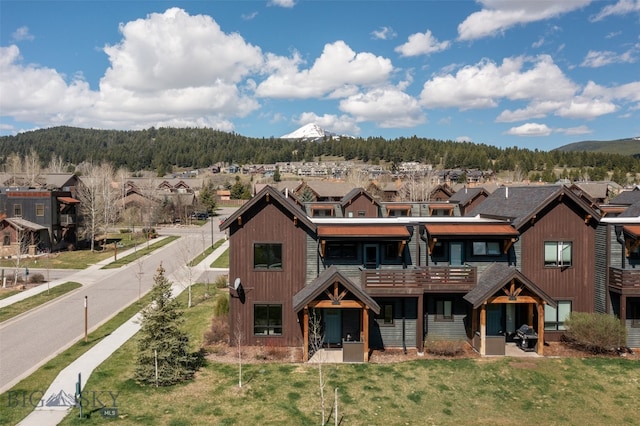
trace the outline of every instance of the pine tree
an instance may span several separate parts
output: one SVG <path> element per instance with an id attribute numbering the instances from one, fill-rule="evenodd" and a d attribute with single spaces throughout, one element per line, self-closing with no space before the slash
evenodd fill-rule
<path id="1" fill-rule="evenodd" d="M 192 378 L 198 366 L 198 356 L 189 352 L 189 340 L 188 335 L 180 330 L 183 320 L 183 313 L 180 309 L 177 300 L 172 297 L 171 283 L 165 276 L 165 269 L 160 264 L 154 277 L 154 284 L 151 290 L 152 303 L 142 311 L 141 329 L 139 334 L 137 363 L 135 373 L 135 377 L 138 382 L 146 384 L 155 384 L 159 386 L 168 386 L 188 380 Z M 156 377 L 156 356 L 157 358 L 157 380 Z"/>

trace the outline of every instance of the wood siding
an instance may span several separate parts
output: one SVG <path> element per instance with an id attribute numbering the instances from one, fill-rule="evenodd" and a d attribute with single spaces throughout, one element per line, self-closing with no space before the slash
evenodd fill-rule
<path id="1" fill-rule="evenodd" d="M 305 285 L 307 254 L 307 231 L 297 226 L 289 213 L 276 203 L 268 203 L 262 200 L 260 210 L 253 215 L 248 214 L 242 215 L 243 224 L 233 224 L 230 234 L 230 283 L 234 282 L 236 278 L 240 278 L 246 294 L 246 299 L 243 305 L 238 298 L 230 298 L 230 333 L 234 343 L 235 330 L 239 323 L 245 345 L 288 346 L 302 346 L 302 333 L 298 318 L 292 307 L 292 297 Z M 281 336 L 255 336 L 253 328 L 254 304 L 281 304 L 283 309 L 283 328 Z M 282 243 L 282 269 L 270 270 L 254 270 L 253 265 L 253 251 L 254 243 Z M 243 319 L 238 321 L 237 312 L 242 312 Z"/>
<path id="2" fill-rule="evenodd" d="M 344 207 L 344 217 L 351 217 L 350 214 L 351 212 L 353 218 L 364 217 L 379 217 L 379 210 L 378 205 L 365 195 L 360 194 L 352 199 L 352 201 Z M 359 216 L 357 212 L 362 211 L 364 212 L 364 216 Z"/>
<path id="3" fill-rule="evenodd" d="M 610 246 L 608 236 L 608 228 L 606 224 L 601 224 L 596 229 L 596 243 L 594 248 L 595 256 L 594 308 L 595 312 L 604 313 L 608 312 L 607 305 L 607 280 L 608 258 L 607 254 Z"/>
<path id="4" fill-rule="evenodd" d="M 595 228 L 590 224 L 585 224 L 584 218 L 566 204 L 561 202 L 553 205 L 553 208 L 539 214 L 533 225 L 521 230 L 520 238 L 522 254 L 520 261 L 522 272 L 547 294 L 556 300 L 572 300 L 572 311 L 583 312 L 593 312 L 595 307 L 594 298 L 595 266 Z M 572 266 L 565 268 L 554 267 L 550 268 L 544 266 L 544 242 L 567 241 L 572 242 Z"/>

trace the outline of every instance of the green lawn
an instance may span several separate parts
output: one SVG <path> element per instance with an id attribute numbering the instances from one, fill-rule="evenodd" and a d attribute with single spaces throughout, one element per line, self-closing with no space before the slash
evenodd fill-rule
<path id="1" fill-rule="evenodd" d="M 534 423 L 539 424 L 609 425 L 636 424 L 640 414 L 640 363 L 624 359 L 588 358 L 482 358 L 450 360 L 421 360 L 391 364 L 343 364 L 323 367 L 326 384 L 327 414 L 332 409 L 334 389 L 338 389 L 340 425 L 409 425 L 422 424 L 451 425 L 468 424 L 489 425 Z M 167 388 L 140 386 L 133 379 L 136 346 L 133 338 L 93 373 L 84 389 L 117 391 L 118 425 L 320 425 L 320 403 L 317 365 L 290 363 L 243 364 L 243 388 L 238 388 L 238 363 L 227 364 L 210 361 L 191 382 Z M 190 333 L 195 350 L 210 322 L 213 298 L 203 299 L 204 286 L 194 286 L 198 305 L 186 311 L 185 329 Z M 100 424 L 114 420 L 103 420 L 97 411 L 89 420 L 80 421 L 75 409 L 62 424 Z M 327 424 L 335 424 L 331 416 Z"/>
<path id="2" fill-rule="evenodd" d="M 210 266 L 210 267 L 215 268 L 228 268 L 229 266 L 229 249 L 226 249 Z"/>
<path id="3" fill-rule="evenodd" d="M 35 295 L 7 306 L 0 310 L 0 323 L 18 315 L 41 305 L 47 302 L 63 295 L 73 290 L 82 286 L 82 284 L 75 282 L 67 282 L 54 287 L 49 290 Z M 46 286 L 46 284 L 42 284 L 42 286 Z"/>

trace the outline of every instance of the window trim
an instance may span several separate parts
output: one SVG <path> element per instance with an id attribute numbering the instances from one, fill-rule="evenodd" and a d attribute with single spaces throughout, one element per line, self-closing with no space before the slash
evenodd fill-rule
<path id="1" fill-rule="evenodd" d="M 280 337 L 284 336 L 283 330 L 284 326 L 283 303 L 281 302 L 266 302 L 264 303 L 254 303 L 253 308 L 253 336 L 258 337 Z M 256 309 L 264 306 L 267 310 L 267 321 L 266 325 L 256 325 Z M 270 308 L 279 308 L 280 312 L 279 325 L 277 322 L 272 325 L 269 314 L 271 312 Z M 263 328 L 267 333 L 256 333 L 256 328 Z M 276 328 L 280 328 L 280 333 L 269 332 Z"/>
<path id="2" fill-rule="evenodd" d="M 283 262 L 282 255 L 284 252 L 283 242 L 253 242 L 253 269 L 257 271 L 283 271 L 282 260 Z M 267 262 L 266 266 L 257 266 L 256 261 L 256 250 L 258 246 L 279 246 L 280 252 L 280 259 L 279 266 L 272 266 L 274 265 L 278 265 L 278 262 L 274 263 L 275 257 L 272 260 L 271 258 L 267 259 L 268 264 Z M 268 257 L 271 257 L 273 251 L 269 250 L 268 253 Z"/>
<path id="3" fill-rule="evenodd" d="M 44 217 L 45 215 L 45 207 L 44 203 L 36 203 L 35 206 L 35 213 L 36 217 Z"/>
<path id="4" fill-rule="evenodd" d="M 564 325 L 565 321 L 570 315 L 573 310 L 573 300 L 558 300 L 557 303 L 558 308 L 554 308 L 547 304 L 544 308 L 544 331 L 562 331 L 566 329 Z M 565 306 L 563 314 L 564 318 L 560 319 L 560 306 Z M 550 317 L 549 319 L 551 313 L 553 313 L 555 318 L 554 317 L 552 321 Z M 568 305 L 568 311 L 566 311 L 566 305 Z"/>
<path id="5" fill-rule="evenodd" d="M 483 240 L 479 241 L 473 241 L 471 247 L 471 255 L 475 257 L 498 257 L 502 255 L 502 249 L 500 241 L 488 240 Z M 497 251 L 495 251 L 495 245 L 497 245 Z"/>
<path id="6" fill-rule="evenodd" d="M 544 241 L 543 249 L 544 251 L 543 255 L 544 263 L 544 268 L 569 268 L 573 266 L 573 241 L 563 240 L 559 240 L 557 241 Z M 552 249 L 555 244 L 555 261 L 547 258 L 548 248 Z M 563 258 L 563 250 L 568 247 L 569 249 L 569 257 L 567 264 Z"/>
<path id="7" fill-rule="evenodd" d="M 13 209 L 14 217 L 21 217 L 23 216 L 22 211 L 22 204 L 16 203 L 17 204 L 13 204 Z"/>

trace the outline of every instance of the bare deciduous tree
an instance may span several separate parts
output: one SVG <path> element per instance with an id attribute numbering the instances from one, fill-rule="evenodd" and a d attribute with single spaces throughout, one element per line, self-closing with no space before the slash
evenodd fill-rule
<path id="1" fill-rule="evenodd" d="M 112 185 L 114 174 L 112 166 L 106 162 L 98 166 L 90 163 L 83 166 L 83 172 L 80 183 L 77 188 L 77 194 L 80 201 L 80 212 L 84 220 L 85 233 L 91 240 L 91 251 L 95 250 L 94 243 L 95 237 L 101 232 L 106 232 L 110 223 L 114 220 L 116 212 L 115 207 L 115 200 L 118 195 L 118 191 L 114 189 Z"/>
<path id="2" fill-rule="evenodd" d="M 23 163 L 26 184 L 31 187 L 35 187 L 37 183 L 37 179 L 40 175 L 42 170 L 38 153 L 32 148 L 29 153 L 25 157 Z"/>
<path id="3" fill-rule="evenodd" d="M 64 161 L 61 156 L 54 154 L 52 154 L 51 158 L 47 166 L 47 171 L 50 173 L 63 173 L 65 170 L 65 165 Z"/>

